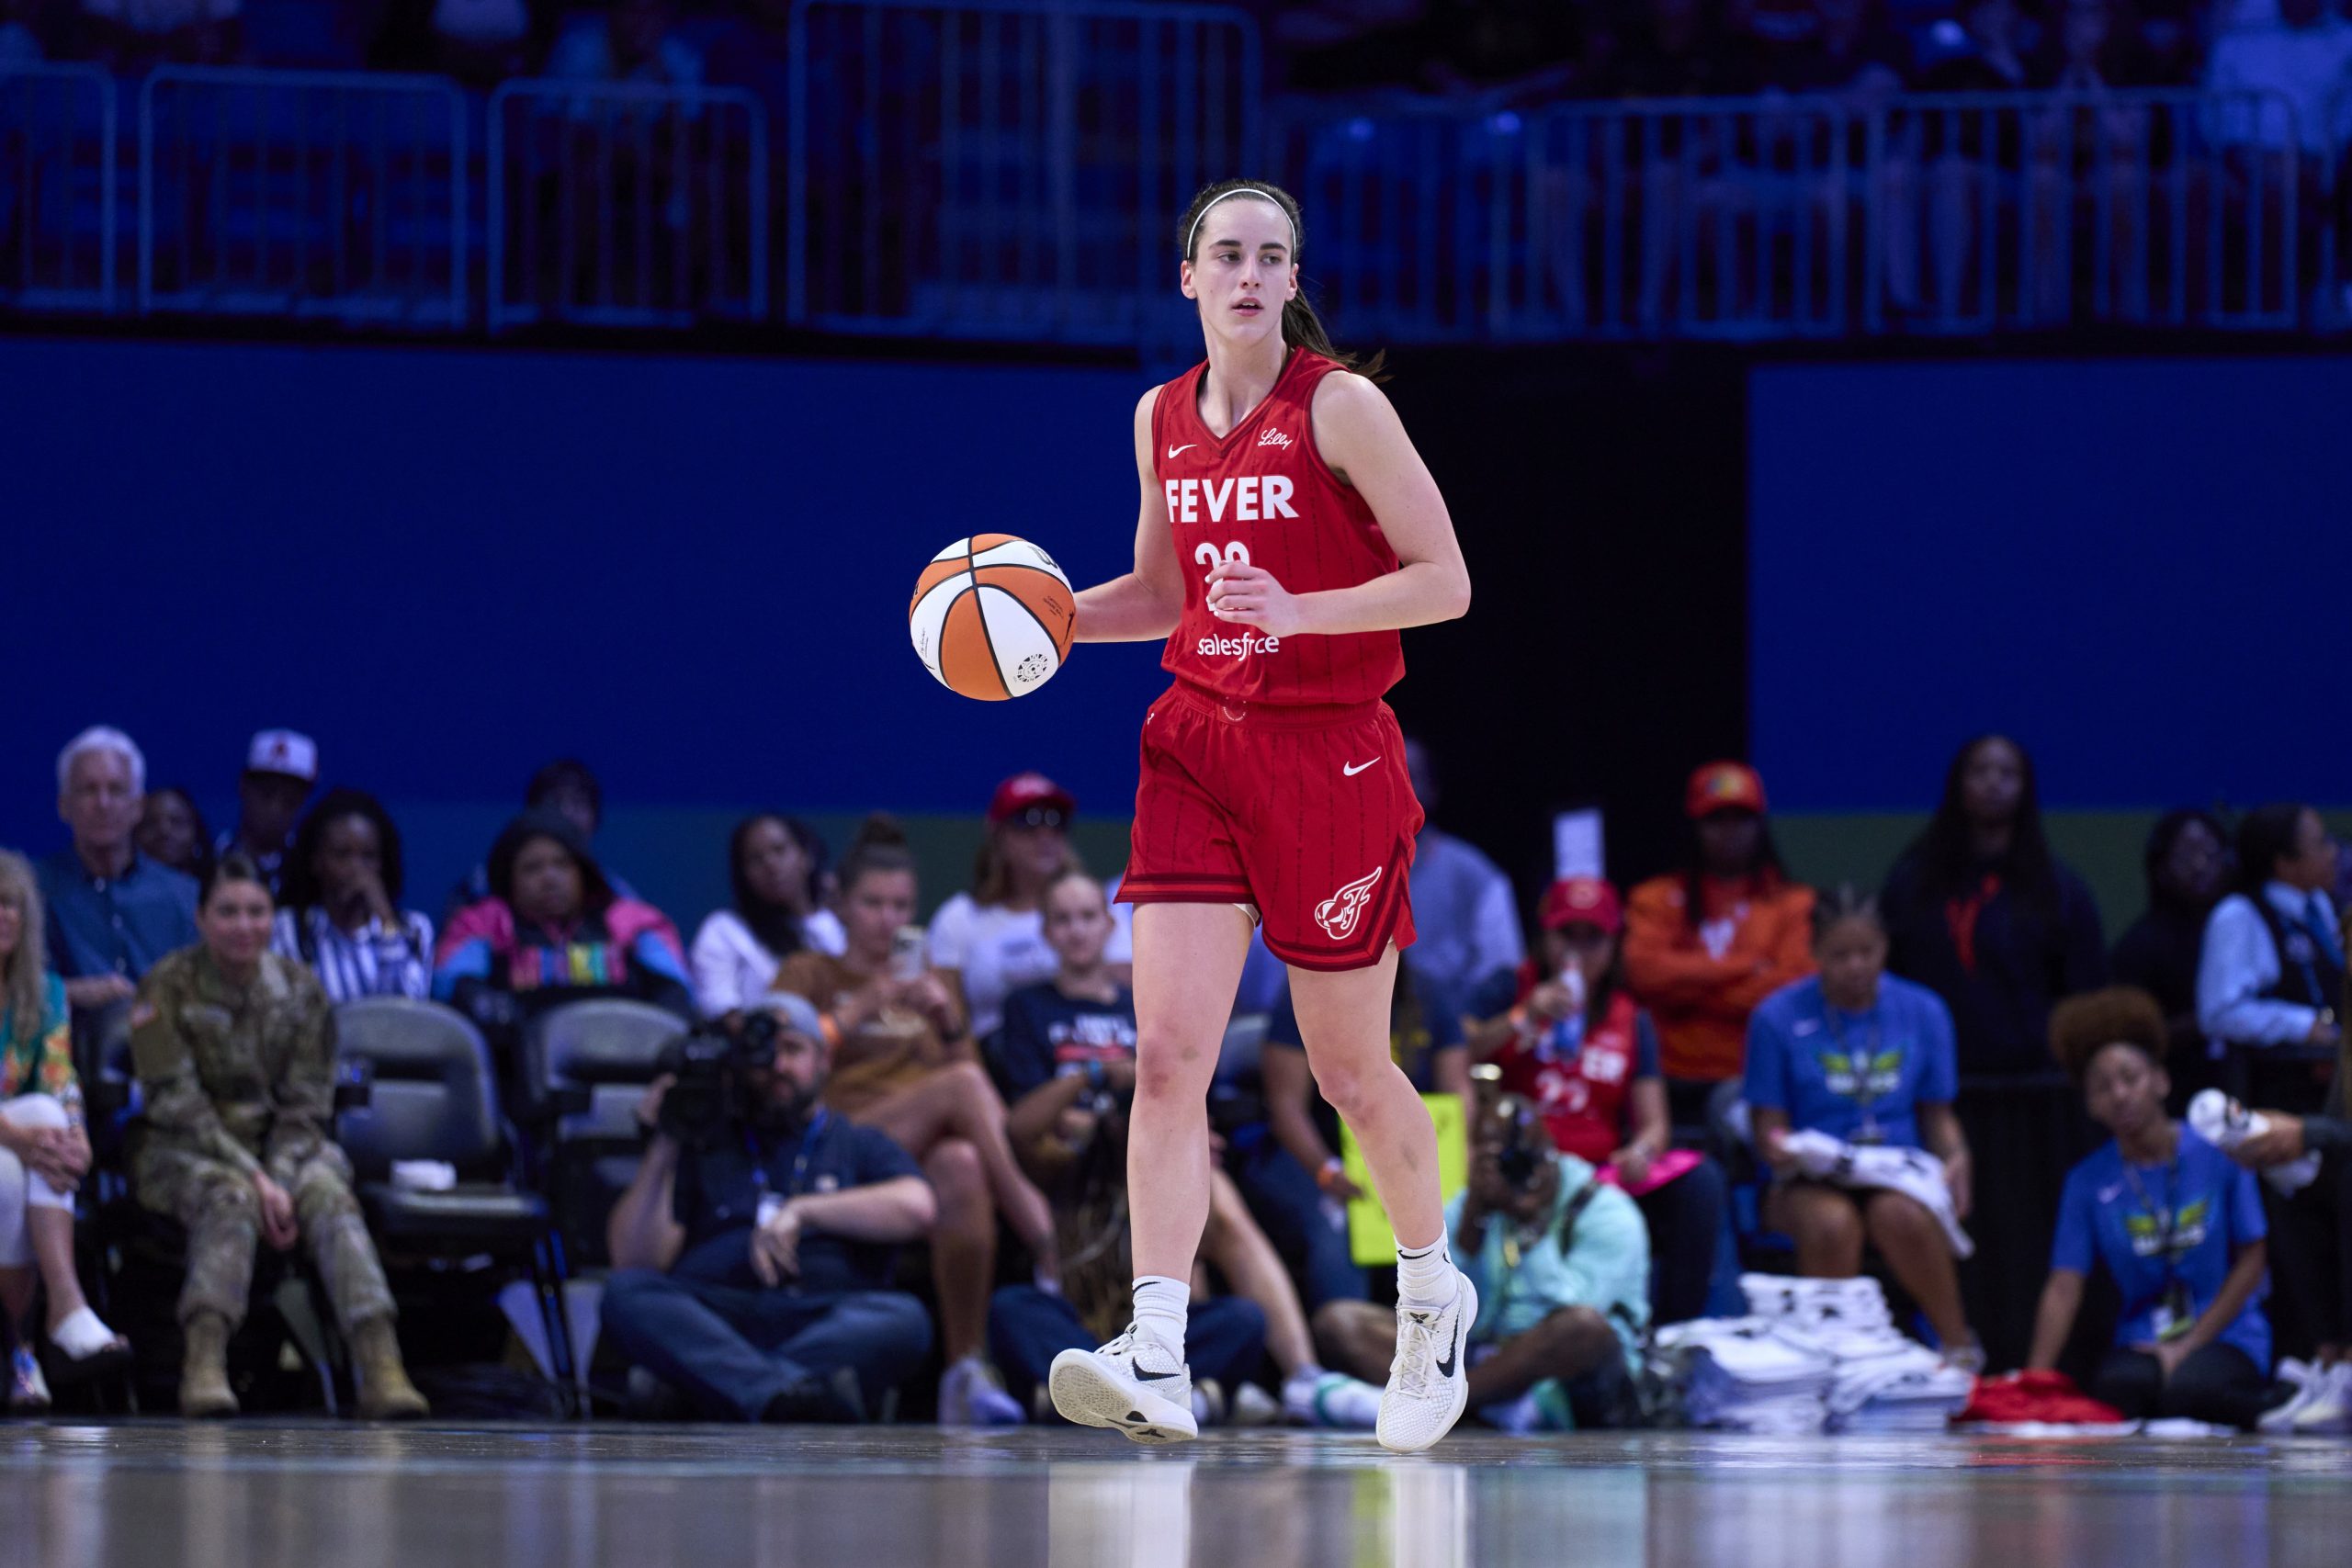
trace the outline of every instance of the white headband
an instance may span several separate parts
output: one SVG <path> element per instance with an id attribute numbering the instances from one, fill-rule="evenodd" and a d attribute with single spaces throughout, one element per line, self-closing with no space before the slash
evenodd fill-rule
<path id="1" fill-rule="evenodd" d="M 1228 197 L 1247 196 L 1256 197 L 1272 203 L 1289 219 L 1288 209 L 1271 192 L 1255 187 L 1240 186 L 1215 197 L 1202 209 L 1186 238 L 1183 254 L 1187 260 L 1191 257 L 1201 224 L 1214 207 Z M 1295 261 L 1298 250 L 1296 226 L 1293 224 L 1293 254 Z"/>

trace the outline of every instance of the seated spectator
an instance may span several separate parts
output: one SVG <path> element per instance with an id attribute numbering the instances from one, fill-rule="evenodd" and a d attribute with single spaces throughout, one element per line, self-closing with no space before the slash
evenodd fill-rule
<path id="1" fill-rule="evenodd" d="M 2149 66 L 2143 58 L 2136 31 L 2123 24 L 2116 0 L 2060 0 L 2047 31 L 2042 59 L 2035 62 L 2035 85 L 2040 88 L 2074 93 L 2093 94 L 2154 85 Z"/>
<path id="2" fill-rule="evenodd" d="M 471 1015 L 510 1057 L 519 1043 L 518 1026 L 553 1007 L 594 997 L 628 997 L 663 1007 L 690 1021 L 694 1013 L 682 944 L 673 925 L 660 910 L 616 892 L 572 818 L 545 808 L 526 811 L 507 826 L 492 847 L 488 864 L 491 897 L 458 913 L 441 936 L 433 979 L 433 996 Z"/>
<path id="3" fill-rule="evenodd" d="M 526 787 L 524 804 L 526 811 L 543 809 L 557 812 L 571 821 L 582 838 L 592 844 L 601 829 L 603 795 L 600 782 L 584 762 L 568 757 L 549 763 L 535 773 Z M 445 926 L 468 906 L 492 897 L 487 865 L 477 865 L 453 893 L 443 918 Z M 607 867 L 605 875 L 616 897 L 634 899 L 637 896 L 632 886 Z"/>
<path id="4" fill-rule="evenodd" d="M 972 889 L 951 897 L 934 915 L 929 931 L 930 960 L 968 1008 L 973 1038 L 984 1040 L 1001 1026 L 1003 1000 L 1013 990 L 1051 978 L 1059 965 L 1044 937 L 1042 906 L 1046 888 L 1081 863 L 1066 833 L 1076 806 L 1069 793 L 1038 773 L 1025 773 L 1007 779 L 996 789 L 987 815 L 987 836 L 978 855 Z M 1109 961 L 1123 972 L 1133 964 L 1130 928 L 1123 918 L 1107 949 Z"/>
<path id="5" fill-rule="evenodd" d="M 2167 1070 L 2173 1080 L 2177 1114 L 2196 1090 L 2219 1081 L 2209 1057 L 2207 1036 L 2198 1019 L 2197 983 L 2205 925 L 2222 890 L 2227 863 L 2225 841 L 2220 823 L 2207 812 L 2184 808 L 2167 813 L 2157 821 L 2147 840 L 2143 859 L 2148 892 L 2148 909 L 2118 941 L 2109 955 L 2109 969 L 2116 982 L 2146 990 L 2156 998 L 2167 1020 Z"/>
<path id="6" fill-rule="evenodd" d="M 2251 1428 L 2267 1403 L 2271 1351 L 2270 1328 L 2260 1305 L 2267 1259 L 2267 1225 L 2253 1175 L 2165 1112 L 2166 1034 L 2161 1010 L 2145 992 L 2118 987 L 2068 999 L 2052 1017 L 2052 1049 L 2084 1089 L 2090 1114 L 2115 1137 L 2075 1168 L 2066 1179 L 2048 1282 L 2041 1292 L 2029 1368 L 2055 1368 L 2071 1335 L 2088 1274 L 2102 1265 L 2122 1296 L 2120 1321 L 2090 1392 L 2133 1420 L 2164 1416 Z"/>
<path id="7" fill-rule="evenodd" d="M 1474 1032 L 1471 1054 L 1496 1065 L 1501 1089 L 1534 1107 L 1558 1148 L 1609 1171 L 1617 1185 L 1636 1197 L 1651 1240 L 1653 1317 L 1661 1324 L 1685 1321 L 1705 1314 L 1725 1233 L 1726 1187 L 1722 1168 L 1710 1158 L 1653 1185 L 1653 1167 L 1673 1144 L 1655 1026 L 1624 988 L 1620 963 L 1621 902 L 1614 887 L 1602 879 L 1577 877 L 1556 882 L 1541 905 L 1543 961 L 1522 966 L 1515 1007 Z"/>
<path id="8" fill-rule="evenodd" d="M 254 861 L 268 879 L 274 894 L 280 893 L 284 860 L 303 807 L 319 776 L 316 745 L 309 737 L 288 730 L 266 730 L 254 736 L 239 786 L 240 818 L 236 829 L 222 833 L 215 847 L 217 853 L 243 852 Z"/>
<path id="9" fill-rule="evenodd" d="M 704 62 L 696 50 L 674 33 L 675 15 L 670 0 L 614 0 L 609 8 L 560 36 L 548 59 L 545 73 L 549 78 L 573 82 L 691 87 L 701 85 Z"/>
<path id="10" fill-rule="evenodd" d="M 2048 1074 L 2047 1020 L 2056 999 L 2104 983 L 2105 946 L 2097 905 L 2086 884 L 2054 855 L 2044 829 L 2032 763 L 2020 746 L 2003 735 L 1971 739 L 1953 755 L 1932 820 L 1890 871 L 1879 902 L 1891 941 L 1891 971 L 1937 993 L 1952 1013 L 1960 1073 L 2033 1079 Z M 2054 1085 L 1964 1096 L 1958 1107 L 1970 1146 L 2003 1154 L 1977 1173 L 1976 1208 L 2004 1220 L 1979 1235 L 1971 1316 L 1996 1366 L 2018 1365 L 2030 1340 L 2035 1278 L 2045 1265 L 2064 1173 L 2080 1147 L 2073 1099 Z"/>
<path id="11" fill-rule="evenodd" d="M 1600 1182 L 1589 1163 L 1554 1148 L 1539 1114 L 1518 1097 L 1504 1095 L 1485 1102 L 1473 1121 L 1471 1180 L 1448 1204 L 1447 1223 L 1453 1256 L 1476 1290 L 1480 1311 L 1469 1336 L 1468 1404 L 1488 1424 L 1515 1434 L 1628 1426 L 1639 1420 L 1634 1382 L 1647 1329 L 1648 1242 L 1636 1207 L 1621 1190 Z M 1394 1334 L 1394 1322 L 1384 1313 L 1363 1320 L 1366 1338 Z"/>
<path id="12" fill-rule="evenodd" d="M 196 940 L 197 882 L 147 859 L 136 848 L 133 836 L 141 810 L 145 781 L 145 760 L 129 736 L 101 726 L 85 731 L 68 744 L 58 760 L 59 813 L 73 833 L 72 848 L 41 860 L 36 868 L 45 901 L 51 961 L 65 981 L 68 997 L 76 1011 L 95 1011 L 132 997 L 138 980 L 164 955 Z"/>
<path id="13" fill-rule="evenodd" d="M 2284 99 L 2293 115 L 2291 123 L 2273 107 L 2222 107 L 2218 116 L 2220 140 L 2282 150 L 2294 141 L 2307 154 L 2323 161 L 2332 156 L 2331 133 L 2345 110 L 2342 95 L 2352 88 L 2352 26 L 2328 0 L 2277 0 L 2275 12 L 2250 6 L 2213 39 L 2204 85 L 2211 94 L 2263 94 Z"/>
<path id="14" fill-rule="evenodd" d="M 96 55 L 119 73 L 135 73 L 159 63 L 220 65 L 236 62 L 243 53 L 242 0 L 79 0 Z"/>
<path id="15" fill-rule="evenodd" d="M 208 873 L 214 857 L 212 832 L 190 794 L 181 787 L 168 786 L 147 793 L 134 840 L 137 849 L 153 862 L 199 881 Z"/>
<path id="16" fill-rule="evenodd" d="M 841 908 L 847 942 L 842 957 L 805 950 L 784 962 L 775 987 L 812 1001 L 821 1013 L 833 1063 L 823 1098 L 831 1111 L 888 1135 L 920 1163 L 937 1198 L 930 1242 L 947 1371 L 940 1388 L 940 1419 L 949 1425 L 1006 1425 L 1022 1419 L 1022 1409 L 998 1386 L 985 1360 L 990 1290 L 995 1280 L 999 1212 L 1029 1250 L 1040 1279 L 1053 1278 L 1059 1264 L 1050 1206 L 1017 1165 L 1006 1130 L 1006 1108 L 979 1062 L 962 1008 L 945 978 L 924 964 L 914 861 L 899 828 L 885 817 L 866 822 L 841 866 Z"/>
<path id="17" fill-rule="evenodd" d="M 2294 1403 L 2301 1407 L 2265 1416 L 2266 1429 L 2288 1421 L 2296 1434 L 2352 1433 L 2352 1113 L 2347 1113 L 2347 1092 L 2352 1092 L 2352 1050 L 2337 1066 L 2324 1112 L 2301 1116 L 2272 1109 L 2258 1112 L 2267 1124 L 2264 1132 L 2239 1144 L 2232 1152 L 2247 1168 L 2265 1171 L 2319 1156 L 2316 1177 L 2297 1191 L 2267 1194 L 2267 1214 L 2277 1240 L 2274 1278 L 2281 1306 L 2281 1346 L 2307 1349 L 2315 1371 Z"/>
<path id="18" fill-rule="evenodd" d="M 42 24 L 46 0 L 0 0 L 0 66 L 40 64 L 48 57 L 49 50 Z"/>
<path id="19" fill-rule="evenodd" d="M 713 911 L 697 931 L 690 953 L 697 1004 L 707 1017 L 752 1006 L 771 988 L 782 962 L 806 946 L 838 956 L 844 944 L 839 918 L 819 905 L 823 845 L 805 824 L 772 811 L 746 818 L 736 827 L 729 842 L 732 908 Z"/>
<path id="20" fill-rule="evenodd" d="M 321 986 L 306 969 L 266 951 L 275 910 L 258 865 L 233 851 L 222 858 L 203 887 L 198 908 L 202 942 L 163 959 L 141 983 L 131 1043 L 145 1109 L 132 1165 L 134 1192 L 141 1205 L 187 1227 L 187 1273 L 176 1313 L 186 1340 L 179 1405 L 184 1416 L 226 1416 L 239 1410 L 227 1377 L 226 1347 L 246 1312 L 257 1241 L 282 1252 L 305 1244 L 330 1298 L 359 1383 L 358 1415 L 366 1420 L 424 1416 L 427 1405 L 408 1379 L 394 1333 L 394 1303 L 352 1188 L 352 1168 L 332 1137 L 335 1055 L 334 1016 Z"/>
<path id="21" fill-rule="evenodd" d="M 1043 1383 L 1054 1357 L 1066 1349 L 1090 1350 L 1115 1335 L 1128 1305 L 1129 1259 L 1125 1235 L 1125 1120 L 1134 1089 L 1136 1033 L 1133 998 L 1103 956 L 1114 922 L 1102 887 L 1083 873 L 1072 872 L 1049 889 L 1045 913 L 1046 936 L 1062 964 L 1055 979 L 1016 991 L 1007 1000 L 1005 1024 L 989 1049 L 991 1069 L 1010 1105 L 1009 1130 L 1015 1151 L 1054 1194 L 1063 1257 L 1088 1256 L 1095 1266 L 1089 1280 L 1063 1280 L 1061 1292 L 1017 1286 L 1000 1289 L 991 1306 L 991 1341 L 1016 1394 Z M 1380 1390 L 1357 1378 L 1328 1371 L 1317 1361 L 1306 1315 L 1289 1273 L 1227 1174 L 1212 1170 L 1210 1213 L 1200 1258 L 1222 1276 L 1230 1295 L 1214 1302 L 1204 1278 L 1196 1283 L 1193 1301 L 1211 1301 L 1211 1321 L 1187 1320 L 1187 1360 L 1196 1376 L 1236 1393 L 1270 1351 L 1281 1378 L 1283 1412 L 1296 1424 L 1371 1430 L 1377 1421 Z M 1068 1234 L 1106 1218 L 1116 1237 Z M 1083 1315 L 1072 1298 L 1087 1302 L 1094 1316 Z M 1236 1315 L 1229 1303 L 1237 1301 L 1251 1310 Z"/>
<path id="22" fill-rule="evenodd" d="M 1752 768 L 1725 761 L 1697 769 L 1686 791 L 1685 812 L 1692 826 L 1691 854 L 1682 870 L 1635 886 L 1628 902 L 1623 954 L 1625 979 L 1634 999 L 1648 1009 L 1656 1021 L 1673 1119 L 1679 1126 L 1702 1128 L 1713 1085 L 1740 1076 L 1750 1012 L 1764 998 L 1811 971 L 1807 935 L 1813 892 L 1787 876 L 1769 828 L 1765 790 Z"/>
<path id="23" fill-rule="evenodd" d="M 2296 1045 L 2333 1050 L 2344 1034 L 2334 1010 L 2342 994 L 2346 968 L 2337 917 L 2330 894 L 2335 869 L 2335 843 L 2316 811 L 2297 803 L 2266 804 L 2248 813 L 2238 828 L 2238 887 L 2213 908 L 2206 927 L 2196 987 L 2198 1022 L 2217 1045 L 2255 1049 Z M 2316 1110 L 2324 1081 L 2311 1064 L 2257 1062 L 2249 1081 L 2250 1097 L 2295 1112 Z"/>
<path id="24" fill-rule="evenodd" d="M 601 1298 L 602 1330 L 632 1361 L 687 1397 L 700 1418 L 738 1421 L 862 1421 L 878 1409 L 881 1395 L 915 1371 L 931 1346 L 930 1324 L 918 1300 L 891 1288 L 896 1247 L 922 1236 L 934 1221 L 934 1201 L 912 1158 L 886 1135 L 820 1106 L 829 1058 L 818 1016 L 805 998 L 786 994 L 766 998 L 779 1018 L 771 1063 L 750 1069 L 723 1135 L 690 1149 L 659 1127 L 668 1079 L 656 1079 L 638 1112 L 653 1139 L 607 1224 L 614 1271 Z"/>
<path id="25" fill-rule="evenodd" d="M 1920 88 L 1930 93 L 1995 93 L 2024 91 L 2030 83 L 2023 36 L 2024 20 L 2018 0 L 1965 0 L 1957 21 L 1939 22 L 1931 37 L 1931 58 L 1920 77 Z"/>
<path id="26" fill-rule="evenodd" d="M 1481 1011 L 1480 998 L 1511 985 L 1527 954 L 1517 901 L 1510 878 L 1479 849 L 1425 820 L 1417 842 L 1410 875 L 1410 894 L 1419 938 L 1404 955 L 1424 994 L 1459 1016 Z M 1412 787 L 1426 814 L 1436 809 L 1440 790 L 1431 761 L 1420 742 L 1408 739 L 1406 754 Z"/>
<path id="27" fill-rule="evenodd" d="M 76 1273 L 74 1197 L 91 1163 L 62 982 L 46 968 L 41 903 L 30 865 L 21 856 L 0 851 L 0 1306 L 14 1335 L 7 1400 L 12 1412 L 36 1412 L 49 1407 L 51 1393 L 34 1348 L 32 1308 L 38 1285 L 46 1292 L 48 1339 L 66 1364 L 90 1373 L 128 1353 L 128 1342 L 100 1320 L 88 1305 Z"/>
<path id="28" fill-rule="evenodd" d="M 1270 1018 L 1260 1065 L 1267 1121 L 1236 1132 L 1227 1164 L 1252 1214 L 1292 1269 L 1325 1363 L 1367 1380 L 1379 1380 L 1389 1357 L 1358 1332 L 1374 1318 L 1357 1312 L 1371 1292 L 1366 1272 L 1352 1261 L 1343 1206 L 1364 1193 L 1347 1176 L 1340 1150 L 1340 1117 L 1316 1087 L 1292 997 L 1285 987 Z M 1420 1093 L 1453 1094 L 1470 1105 L 1468 1050 L 1457 1017 L 1442 1007 L 1430 1008 L 1408 964 L 1396 965 L 1390 1019 L 1392 1057 Z"/>
<path id="29" fill-rule="evenodd" d="M 1875 1248 L 1896 1281 L 1917 1303 L 1950 1361 L 1974 1370 L 1984 1364 L 1962 1306 L 1952 1236 L 1930 1203 L 1892 1188 L 1836 1185 L 1811 1176 L 1788 1141 L 1790 1133 L 1815 1133 L 1847 1145 L 1926 1151 L 1939 1159 L 1954 1225 L 1970 1213 L 1973 1181 L 1969 1145 L 1953 1112 L 1957 1078 L 1951 1015 L 1932 991 L 1884 974 L 1889 942 L 1874 900 L 1843 886 L 1815 905 L 1814 942 L 1818 973 L 1775 994 L 1757 1009 L 1750 1029 L 1745 1090 L 1757 1151 L 1773 1168 L 1777 1181 L 1766 1202 L 1766 1221 L 1796 1242 L 1796 1273 L 1804 1278 L 1849 1279 L 1861 1272 L 1866 1245 Z"/>
<path id="30" fill-rule="evenodd" d="M 340 788 L 326 795 L 304 820 L 295 837 L 281 880 L 285 895 L 273 929 L 272 951 L 314 970 L 332 1003 L 339 1004 L 364 997 L 390 996 L 424 999 L 431 990 L 434 946 L 431 922 L 424 914 L 397 908 L 405 882 L 400 831 L 378 799 L 365 792 Z"/>

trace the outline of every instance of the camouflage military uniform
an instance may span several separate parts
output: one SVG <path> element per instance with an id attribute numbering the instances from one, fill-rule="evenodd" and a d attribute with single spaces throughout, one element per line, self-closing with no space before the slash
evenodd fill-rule
<path id="1" fill-rule="evenodd" d="M 314 1258 L 344 1331 L 394 1312 L 390 1293 L 351 1187 L 352 1168 L 331 1137 L 335 1027 L 327 998 L 309 969 L 275 954 L 264 954 L 256 978 L 243 987 L 230 983 L 204 947 L 174 952 L 153 968 L 141 984 L 131 1043 L 145 1102 L 145 1125 L 132 1162 L 136 1192 L 143 1206 L 176 1220 L 188 1230 L 187 1275 L 177 1310 L 181 1323 L 198 1312 L 219 1312 L 232 1327 L 243 1320 L 262 1223 L 254 1174 L 264 1169 L 294 1199 L 301 1240 Z"/>

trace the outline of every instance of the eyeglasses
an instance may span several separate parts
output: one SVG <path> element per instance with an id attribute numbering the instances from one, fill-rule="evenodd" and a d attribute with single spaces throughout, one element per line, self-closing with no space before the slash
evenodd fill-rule
<path id="1" fill-rule="evenodd" d="M 1012 825 L 1034 829 L 1060 829 L 1066 825 L 1066 814 L 1057 807 L 1034 807 L 1024 810 L 1011 819 Z"/>

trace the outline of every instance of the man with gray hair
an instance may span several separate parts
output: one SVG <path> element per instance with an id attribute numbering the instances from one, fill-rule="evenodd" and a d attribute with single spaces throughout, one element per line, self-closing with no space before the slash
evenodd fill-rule
<path id="1" fill-rule="evenodd" d="M 133 836 L 143 805 L 146 763 L 137 745 L 119 729 L 100 726 L 84 731 L 66 745 L 57 761 L 59 815 L 72 831 L 72 847 L 40 861 L 37 871 L 48 913 L 51 956 L 76 1012 L 94 1011 L 128 999 L 149 967 L 169 952 L 196 942 L 197 885 L 192 878 L 147 859 L 136 850 Z"/>

